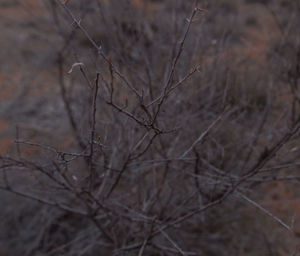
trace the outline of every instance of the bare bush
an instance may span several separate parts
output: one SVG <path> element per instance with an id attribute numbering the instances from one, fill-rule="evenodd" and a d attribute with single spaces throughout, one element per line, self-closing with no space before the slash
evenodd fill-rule
<path id="1" fill-rule="evenodd" d="M 7 217 L 1 228 L 5 233 L 0 248 L 9 255 L 248 255 L 280 255 L 286 243 L 280 240 L 284 229 L 295 240 L 295 231 L 290 221 L 282 218 L 260 204 L 258 198 L 268 192 L 266 183 L 297 181 L 298 152 L 297 139 L 300 127 L 298 86 L 300 73 L 299 35 L 291 32 L 299 25 L 299 7 L 288 2 L 283 7 L 271 1 L 258 1 L 276 21 L 281 34 L 263 57 L 248 53 L 242 42 L 246 32 L 244 26 L 255 26 L 256 20 L 241 20 L 238 1 L 175 1 L 100 1 L 52 1 L 43 2 L 51 28 L 49 35 L 56 39 L 49 53 L 53 65 L 48 72 L 56 79 L 52 90 L 34 100 L 33 124 L 47 131 L 35 133 L 18 126 L 16 130 L 14 149 L 7 155 L 0 155 L 1 185 Z M 288 20 L 279 20 L 283 11 L 294 13 Z M 23 93 L 16 101 L 17 110 L 22 99 Z M 16 110 L 15 117 L 25 114 Z M 285 91 L 288 83 L 290 91 Z"/>

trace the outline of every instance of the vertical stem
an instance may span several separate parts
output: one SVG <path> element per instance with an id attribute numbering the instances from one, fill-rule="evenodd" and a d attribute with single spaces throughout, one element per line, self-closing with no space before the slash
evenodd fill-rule
<path id="1" fill-rule="evenodd" d="M 90 188 L 92 188 L 95 180 L 95 172 L 93 164 L 94 146 L 94 141 L 95 131 L 96 121 L 97 103 L 97 99 L 99 84 L 99 73 L 97 73 L 96 81 L 95 83 L 93 96 L 92 109 L 91 131 L 90 136 L 90 147 L 89 162 L 90 180 Z"/>

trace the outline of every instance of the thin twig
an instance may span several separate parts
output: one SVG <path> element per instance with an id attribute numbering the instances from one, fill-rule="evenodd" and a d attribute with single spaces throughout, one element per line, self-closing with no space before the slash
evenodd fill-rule
<path id="1" fill-rule="evenodd" d="M 222 116 L 221 114 L 217 119 L 212 122 L 212 123 L 194 142 L 179 158 L 185 158 L 188 153 L 192 151 L 197 144 L 204 139 L 213 127 L 221 120 Z"/>
<path id="2" fill-rule="evenodd" d="M 272 218 L 281 225 L 288 230 L 288 231 L 293 232 L 292 228 L 288 225 L 285 223 L 280 219 L 273 214 L 271 212 L 260 205 L 243 194 L 239 192 L 238 193 L 239 197 L 240 196 L 249 203 L 251 204 L 266 214 Z"/>
<path id="3" fill-rule="evenodd" d="M 121 79 L 126 85 L 132 91 L 140 98 L 142 98 L 142 95 L 138 91 L 127 79 L 116 67 L 104 53 L 100 44 L 99 46 L 92 38 L 87 31 L 81 24 L 81 20 L 78 20 L 72 12 L 67 6 L 65 2 L 63 0 L 59 0 L 60 5 L 63 7 L 66 12 L 70 17 L 76 26 L 82 31 L 85 36 L 96 50 L 99 55 L 112 67 L 114 71 Z"/>
<path id="4" fill-rule="evenodd" d="M 89 164 L 90 183 L 90 188 L 92 188 L 95 180 L 95 172 L 93 164 L 94 146 L 95 129 L 96 123 L 96 119 L 97 103 L 97 99 L 99 84 L 99 75 L 98 73 L 96 79 L 95 83 L 93 96 L 92 109 L 92 116 L 90 136 L 90 145 Z"/>

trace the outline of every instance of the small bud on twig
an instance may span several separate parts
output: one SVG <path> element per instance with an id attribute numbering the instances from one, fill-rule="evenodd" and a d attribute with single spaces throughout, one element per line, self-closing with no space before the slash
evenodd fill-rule
<path id="1" fill-rule="evenodd" d="M 206 12 L 207 14 L 208 10 L 206 9 L 200 8 L 196 8 L 196 10 L 202 12 Z"/>

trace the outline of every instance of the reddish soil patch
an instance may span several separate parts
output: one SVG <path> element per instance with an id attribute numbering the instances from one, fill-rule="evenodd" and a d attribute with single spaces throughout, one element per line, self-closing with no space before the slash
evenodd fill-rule
<path id="1" fill-rule="evenodd" d="M 0 132 L 6 130 L 9 126 L 6 122 L 0 120 Z"/>
<path id="2" fill-rule="evenodd" d="M 4 5 L 4 7 L 0 8 L 0 15 L 2 19 L 6 19 L 10 21 L 24 21 L 29 22 L 27 21 L 33 20 L 44 15 L 45 15 L 43 8 L 40 1 L 32 0 L 27 0 L 25 1 L 20 1 L 20 3 L 12 4 L 14 3 L 8 4 L 5 6 L 3 2 L 2 5 Z M 11 1 L 5 1 L 9 3 Z"/>
<path id="3" fill-rule="evenodd" d="M 0 154 L 6 154 L 11 146 L 12 146 L 13 140 L 11 138 L 5 137 L 3 138 L 1 138 L 0 141 Z"/>

